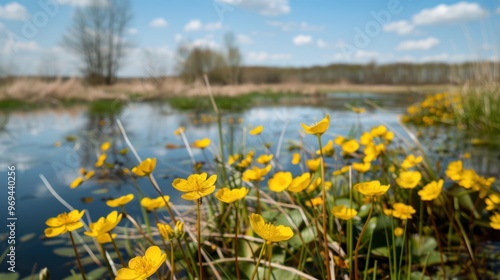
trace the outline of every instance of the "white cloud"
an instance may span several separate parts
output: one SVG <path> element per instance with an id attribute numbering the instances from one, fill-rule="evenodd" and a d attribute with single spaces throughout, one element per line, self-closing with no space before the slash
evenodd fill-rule
<path id="1" fill-rule="evenodd" d="M 223 3 L 227 4 L 231 6 L 237 6 L 257 11 L 260 14 L 266 16 L 276 16 L 284 14 L 288 14 L 291 10 L 288 0 L 216 0 L 216 2 Z"/>
<path id="2" fill-rule="evenodd" d="M 296 45 L 303 45 L 311 43 L 312 39 L 312 37 L 307 35 L 298 35 L 293 38 L 293 43 Z"/>
<path id="3" fill-rule="evenodd" d="M 180 34 L 176 34 L 174 38 L 176 42 L 179 42 L 183 40 L 185 38 Z"/>
<path id="4" fill-rule="evenodd" d="M 268 25 L 275 27 L 281 28 L 284 31 L 305 31 L 309 32 L 320 31 L 324 30 L 324 26 L 313 26 L 306 22 L 299 22 L 301 23 L 295 22 L 286 22 L 274 21 L 270 21 L 269 20 Z"/>
<path id="5" fill-rule="evenodd" d="M 243 34 L 238 34 L 237 37 L 237 42 L 240 44 L 244 45 L 253 44 L 253 41 L 251 37 L 247 35 Z"/>
<path id="6" fill-rule="evenodd" d="M 328 48 L 329 46 L 329 44 L 323 40 L 322 39 L 318 39 L 320 40 L 317 40 L 317 44 L 318 48 L 325 49 L 323 48 Z"/>
<path id="7" fill-rule="evenodd" d="M 428 50 L 439 44 L 439 40 L 437 38 L 433 37 L 428 37 L 428 38 L 421 40 L 410 40 L 401 42 L 396 48 L 398 50 Z"/>
<path id="8" fill-rule="evenodd" d="M 357 50 L 348 57 L 345 56 L 347 55 L 341 52 L 337 53 L 333 56 L 334 61 L 355 62 L 366 62 L 374 60 L 381 58 L 386 58 L 386 56 L 385 56 L 380 53 L 375 51 Z"/>
<path id="9" fill-rule="evenodd" d="M 130 28 L 126 31 L 131 35 L 133 35 L 138 33 L 138 29 L 136 28 Z"/>
<path id="10" fill-rule="evenodd" d="M 109 1 L 110 0 L 57 0 L 58 3 L 62 5 L 84 6 L 104 6 L 108 5 Z"/>
<path id="11" fill-rule="evenodd" d="M 414 25 L 405 20 L 401 20 L 401 21 L 392 22 L 387 24 L 383 26 L 383 30 L 386 32 L 394 32 L 400 35 L 404 35 L 412 33 L 414 30 Z"/>
<path id="12" fill-rule="evenodd" d="M 488 15 L 488 12 L 484 9 L 477 3 L 461 2 L 451 5 L 441 4 L 433 8 L 429 9 L 425 9 L 416 14 L 412 17 L 413 23 L 417 25 L 431 25 L 435 24 L 448 23 L 461 22 L 479 19 Z"/>
<path id="13" fill-rule="evenodd" d="M 214 31 L 222 28 L 222 23 L 220 22 L 215 22 L 203 24 L 200 20 L 196 19 L 189 21 L 184 27 L 184 31 L 188 32 L 193 31 L 199 31 L 203 29 L 203 30 L 210 31 Z"/>
<path id="14" fill-rule="evenodd" d="M 150 22 L 150 26 L 152 27 L 161 28 L 166 27 L 168 26 L 168 22 L 163 18 L 156 18 Z"/>
<path id="15" fill-rule="evenodd" d="M 7 40 L 3 48 L 2 53 L 7 54 L 11 54 L 14 52 L 32 52 L 40 50 L 40 48 L 37 42 L 35 41 L 21 41 Z"/>
<path id="16" fill-rule="evenodd" d="M 4 6 L 0 5 L 0 18 L 8 19 L 13 20 L 23 20 L 28 18 L 29 14 L 24 6 L 16 2 L 12 2 Z"/>
<path id="17" fill-rule="evenodd" d="M 247 54 L 247 59 L 250 64 L 257 62 L 262 62 L 272 60 L 290 60 L 292 56 L 289 54 L 284 53 L 270 54 L 266 52 L 251 52 Z"/>

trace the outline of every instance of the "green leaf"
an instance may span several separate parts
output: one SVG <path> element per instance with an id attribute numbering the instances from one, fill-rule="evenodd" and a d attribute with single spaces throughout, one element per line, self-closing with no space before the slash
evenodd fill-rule
<path id="1" fill-rule="evenodd" d="M 425 256 L 430 252 L 434 251 L 437 247 L 437 243 L 435 239 L 433 237 L 425 236 L 421 236 L 415 235 L 411 237 L 412 247 L 412 254 L 418 256 Z"/>
<path id="2" fill-rule="evenodd" d="M 388 257 L 389 257 L 390 251 L 387 247 L 378 247 L 380 248 L 373 249 L 371 250 L 371 254 L 379 256 Z"/>
<path id="3" fill-rule="evenodd" d="M 37 235 L 34 233 L 28 233 L 30 234 L 26 234 L 20 237 L 20 241 L 22 242 L 26 242 L 29 241 L 35 237 Z"/>
<path id="4" fill-rule="evenodd" d="M 304 222 L 301 214 L 299 210 L 295 209 L 294 210 L 287 212 L 290 217 L 290 218 L 294 224 L 295 227 L 299 228 L 302 223 Z M 283 225 L 294 228 L 287 217 L 283 214 L 281 214 L 277 219 L 275 224 L 278 225 Z"/>
<path id="5" fill-rule="evenodd" d="M 19 273 L 15 272 L 16 273 L 9 272 L 11 273 L 0 273 L 0 279 L 5 280 L 18 280 L 20 277 Z"/>

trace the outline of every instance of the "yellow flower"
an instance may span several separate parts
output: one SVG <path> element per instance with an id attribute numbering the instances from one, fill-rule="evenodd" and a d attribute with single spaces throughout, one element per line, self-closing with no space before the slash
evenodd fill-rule
<path id="1" fill-rule="evenodd" d="M 234 164 L 234 162 L 240 158 L 240 155 L 239 154 L 235 154 L 233 155 L 229 155 L 228 161 L 228 165 L 230 165 Z"/>
<path id="2" fill-rule="evenodd" d="M 392 141 L 394 138 L 394 133 L 391 131 L 387 131 L 386 133 L 382 135 L 382 138 L 388 142 Z"/>
<path id="3" fill-rule="evenodd" d="M 411 219 L 412 217 L 411 215 L 416 213 L 416 210 L 410 205 L 406 205 L 402 203 L 394 203 L 393 208 L 392 215 L 396 218 L 403 220 Z"/>
<path id="4" fill-rule="evenodd" d="M 215 183 L 217 179 L 217 175 L 212 175 L 207 180 L 207 173 L 203 173 L 199 174 L 194 174 L 190 175 L 187 179 L 178 178 L 173 181 L 172 186 L 176 189 L 182 192 L 186 192 L 180 197 L 187 200 L 196 200 L 208 195 L 215 191 Z"/>
<path id="5" fill-rule="evenodd" d="M 251 226 L 254 232 L 262 238 L 268 242 L 266 243 L 278 242 L 290 239 L 294 234 L 291 228 L 282 225 L 276 226 L 270 223 L 266 223 L 261 215 L 257 214 L 252 214 L 249 216 L 250 220 Z"/>
<path id="6" fill-rule="evenodd" d="M 365 146 L 373 142 L 373 137 L 369 132 L 365 132 L 361 135 L 360 139 L 360 143 Z"/>
<path id="7" fill-rule="evenodd" d="M 365 112 L 366 110 L 365 108 L 359 107 L 353 107 L 351 108 L 354 113 L 360 114 Z"/>
<path id="8" fill-rule="evenodd" d="M 402 163 L 401 166 L 402 168 L 407 169 L 411 168 L 415 166 L 419 163 L 423 161 L 422 156 L 415 157 L 413 154 L 409 154 Z"/>
<path id="9" fill-rule="evenodd" d="M 183 229 L 184 223 L 181 221 L 177 221 L 175 227 L 175 233 L 176 237 L 181 237 L 183 234 Z"/>
<path id="10" fill-rule="evenodd" d="M 306 165 L 310 172 L 315 172 L 319 169 L 321 161 L 321 158 L 316 158 L 318 159 L 314 159 L 306 160 Z"/>
<path id="11" fill-rule="evenodd" d="M 154 199 L 153 199 L 146 197 L 142 198 L 140 203 L 142 207 L 146 208 L 147 211 L 152 211 L 159 208 L 166 207 L 165 202 L 165 200 L 168 204 L 170 197 L 166 195 L 162 198 L 161 196 Z"/>
<path id="12" fill-rule="evenodd" d="M 305 202 L 305 205 L 309 207 L 315 207 L 323 204 L 323 199 L 320 197 L 315 197 L 317 198 L 313 198 Z"/>
<path id="13" fill-rule="evenodd" d="M 490 225 L 493 229 L 500 230 L 500 213 L 494 213 L 493 216 L 490 216 Z"/>
<path id="14" fill-rule="evenodd" d="M 467 153 L 464 153 L 463 157 L 465 158 L 463 159 L 468 159 L 472 156 L 471 155 L 469 152 L 465 152 Z"/>
<path id="15" fill-rule="evenodd" d="M 380 181 L 376 180 L 374 181 L 373 181 L 361 183 L 356 184 L 354 187 L 355 190 L 367 196 L 377 196 L 382 195 L 386 193 L 390 187 L 390 185 L 380 185 Z"/>
<path id="16" fill-rule="evenodd" d="M 217 191 L 215 195 L 216 198 L 223 202 L 228 203 L 232 203 L 237 200 L 241 199 L 247 195 L 249 191 L 247 188 L 243 187 L 241 188 L 230 189 L 228 188 L 222 188 Z"/>
<path id="17" fill-rule="evenodd" d="M 208 138 L 202 138 L 204 139 L 195 140 L 193 143 L 193 144 L 196 148 L 203 149 L 209 146 L 211 142 L 212 141 Z"/>
<path id="18" fill-rule="evenodd" d="M 271 154 L 268 155 L 264 154 L 260 156 L 255 160 L 259 163 L 263 165 L 265 165 L 269 163 L 273 158 L 273 155 Z"/>
<path id="19" fill-rule="evenodd" d="M 175 135 L 177 136 L 182 134 L 185 130 L 186 129 L 182 126 L 181 126 L 174 131 L 174 135 Z"/>
<path id="20" fill-rule="evenodd" d="M 90 179 L 95 175 L 95 171 L 93 170 L 91 170 L 85 174 L 85 180 L 89 180 Z"/>
<path id="21" fill-rule="evenodd" d="M 80 220 L 84 214 L 84 210 L 80 211 L 76 210 L 72 210 L 71 212 L 67 213 L 65 212 L 60 214 L 55 217 L 50 218 L 46 220 L 46 225 L 50 227 L 44 231 L 46 237 L 53 237 L 64 234 L 68 231 L 73 231 L 83 227 L 83 223 Z"/>
<path id="22" fill-rule="evenodd" d="M 294 153 L 292 157 L 292 159 L 291 163 L 294 165 L 296 165 L 300 163 L 301 157 L 300 153 Z"/>
<path id="23" fill-rule="evenodd" d="M 421 173 L 418 171 L 402 171 L 396 179 L 396 183 L 402 188 L 408 189 L 412 189 L 416 187 L 420 181 L 422 177 Z"/>
<path id="24" fill-rule="evenodd" d="M 144 160 L 138 165 L 131 170 L 135 175 L 140 176 L 147 176 L 151 173 L 152 173 L 156 166 L 156 158 L 148 158 Z"/>
<path id="25" fill-rule="evenodd" d="M 71 182 L 70 187 L 71 188 L 73 189 L 78 187 L 79 186 L 83 183 L 83 178 L 81 177 L 77 177 L 76 179 Z"/>
<path id="26" fill-rule="evenodd" d="M 458 160 L 459 161 L 454 161 L 449 164 L 446 171 L 445 172 L 446 174 L 451 180 L 456 181 L 460 180 L 461 174 L 463 170 L 463 165 L 462 161 Z"/>
<path id="27" fill-rule="evenodd" d="M 101 146 L 100 148 L 102 152 L 104 152 L 108 150 L 110 148 L 111 144 L 110 142 L 104 142 Z"/>
<path id="28" fill-rule="evenodd" d="M 380 125 L 377 127 L 372 128 L 370 132 L 373 137 L 378 137 L 383 135 L 387 132 L 387 128 L 383 125 Z"/>
<path id="29" fill-rule="evenodd" d="M 355 152 L 359 149 L 360 145 L 359 144 L 356 140 L 352 139 L 343 143 L 342 143 L 341 147 L 343 152 L 347 154 L 351 154 Z"/>
<path id="30" fill-rule="evenodd" d="M 329 140 L 326 145 L 322 148 L 322 152 L 324 155 L 329 156 L 333 155 L 334 150 L 333 147 L 333 141 L 331 140 Z M 317 155 L 320 155 L 321 153 L 320 149 L 319 151 L 318 149 L 316 152 Z"/>
<path id="31" fill-rule="evenodd" d="M 485 199 L 486 209 L 488 211 L 494 210 L 496 207 L 496 205 L 500 204 L 500 196 L 499 196 L 496 194 L 493 193 L 489 195 L 488 198 Z"/>
<path id="32" fill-rule="evenodd" d="M 320 178 L 316 178 L 316 180 L 313 180 L 309 186 L 307 190 L 308 193 L 312 192 L 318 188 L 318 187 L 322 185 L 322 179 Z M 329 190 L 332 186 L 333 185 L 332 182 L 328 181 L 325 181 L 324 188 L 325 186 L 325 190 Z"/>
<path id="33" fill-rule="evenodd" d="M 146 279 L 157 271 L 166 260 L 166 254 L 163 254 L 158 246 L 150 246 L 146 251 L 144 256 L 138 256 L 131 259 L 128 264 L 128 268 L 122 268 L 118 270 L 115 280 L 139 280 Z"/>
<path id="34" fill-rule="evenodd" d="M 262 125 L 258 125 L 260 126 L 257 126 L 253 129 L 249 131 L 249 134 L 252 135 L 259 135 L 261 134 L 263 130 L 263 126 Z"/>
<path id="35" fill-rule="evenodd" d="M 337 176 L 345 173 L 349 171 L 349 166 L 344 166 L 339 170 L 337 170 L 332 173 L 333 176 Z"/>
<path id="36" fill-rule="evenodd" d="M 281 192 L 288 188 L 290 185 L 292 181 L 292 176 L 291 172 L 277 172 L 273 177 L 268 180 L 268 185 L 270 190 L 276 192 Z"/>
<path id="37" fill-rule="evenodd" d="M 125 205 L 135 198 L 133 194 L 127 194 L 129 195 L 122 196 L 118 198 L 109 200 L 106 201 L 106 205 L 110 207 L 120 207 Z"/>
<path id="38" fill-rule="evenodd" d="M 394 230 L 394 235 L 397 237 L 401 237 L 403 235 L 404 231 L 404 229 L 400 227 L 396 227 Z"/>
<path id="39" fill-rule="evenodd" d="M 111 234 L 106 233 L 105 234 L 97 235 L 99 236 L 95 237 L 96 241 L 101 244 L 103 244 L 107 243 L 112 242 L 113 239 L 117 237 L 115 236 L 118 235 L 114 233 L 110 235 Z"/>
<path id="40" fill-rule="evenodd" d="M 175 231 L 169 226 L 171 225 L 165 224 L 157 223 L 157 226 L 161 237 L 165 240 L 170 240 L 174 238 L 175 238 Z"/>
<path id="41" fill-rule="evenodd" d="M 115 228 L 121 220 L 123 214 L 122 213 L 118 214 L 117 210 L 113 211 L 105 217 L 101 217 L 97 222 L 93 223 L 90 224 L 90 232 L 84 232 L 85 235 L 93 237 L 96 237 L 100 235 L 105 234 L 109 232 Z"/>
<path id="42" fill-rule="evenodd" d="M 356 216 L 357 215 L 357 211 L 355 209 L 351 208 L 349 208 L 343 205 L 338 205 L 340 206 L 334 206 L 332 209 L 332 214 L 336 217 L 343 220 L 349 220 Z"/>
<path id="43" fill-rule="evenodd" d="M 328 130 L 329 126 L 330 120 L 329 114 L 326 114 L 325 118 L 324 118 L 318 122 L 309 126 L 306 125 L 302 123 L 301 124 L 302 127 L 308 135 L 309 134 L 321 135 Z"/>
<path id="44" fill-rule="evenodd" d="M 98 159 L 99 160 L 95 163 L 95 167 L 101 167 L 104 163 L 107 157 L 107 155 L 105 154 L 101 154 Z"/>
<path id="45" fill-rule="evenodd" d="M 263 177 L 268 174 L 272 167 L 271 165 L 267 165 L 267 166 L 263 168 L 259 168 L 254 166 L 250 169 L 244 171 L 242 176 L 242 180 L 247 182 L 254 181 L 261 181 L 265 178 Z"/>
<path id="46" fill-rule="evenodd" d="M 301 192 L 309 186 L 310 182 L 310 173 L 306 172 L 301 175 L 294 178 L 290 184 L 290 185 L 287 190 L 295 193 Z"/>
<path id="47" fill-rule="evenodd" d="M 338 136 L 334 139 L 334 143 L 339 146 L 341 146 L 344 141 L 345 141 L 345 138 L 342 136 Z"/>
<path id="48" fill-rule="evenodd" d="M 430 201 L 436 199 L 440 194 L 442 190 L 443 184 L 444 183 L 442 179 L 438 180 L 440 181 L 433 181 L 428 184 L 418 191 L 418 195 L 420 196 L 422 201 Z"/>
<path id="49" fill-rule="evenodd" d="M 357 171 L 361 173 L 364 173 L 371 169 L 371 162 L 357 163 L 356 162 L 352 164 L 352 168 Z"/>

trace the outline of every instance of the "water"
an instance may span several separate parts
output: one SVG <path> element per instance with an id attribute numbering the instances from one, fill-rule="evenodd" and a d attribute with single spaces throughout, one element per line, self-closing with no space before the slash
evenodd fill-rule
<path id="1" fill-rule="evenodd" d="M 164 102 L 131 103 L 110 114 L 97 112 L 88 106 L 73 106 L 68 108 L 44 109 L 22 112 L 0 113 L 0 186 L 6 186 L 7 166 L 14 165 L 16 169 L 16 270 L 23 276 L 30 275 L 35 265 L 37 270 L 48 266 L 54 279 L 61 279 L 67 275 L 74 258 L 59 257 L 52 252 L 58 245 L 49 245 L 43 235 L 46 219 L 67 210 L 49 191 L 38 175 L 45 176 L 57 193 L 76 209 L 86 209 L 94 221 L 111 209 L 104 204 L 105 199 L 135 192 L 133 186 L 118 177 L 102 179 L 97 178 L 85 183 L 76 189 L 70 189 L 69 185 L 79 174 L 79 168 L 93 169 L 100 143 L 110 141 L 116 152 L 126 146 L 114 120 L 116 118 L 121 120 L 132 143 L 142 158 L 154 157 L 158 159 L 155 175 L 164 193 L 170 195 L 173 203 L 183 203 L 178 192 L 171 187 L 171 181 L 177 177 L 185 177 L 190 174 L 191 168 L 189 155 L 185 149 L 166 149 L 166 144 L 182 145 L 181 139 L 172 132 L 180 126 L 184 126 L 187 139 L 191 142 L 208 136 L 216 147 L 218 138 L 216 123 L 208 119 L 214 116 L 209 112 L 177 111 Z M 406 135 L 398 122 L 398 115 L 402 114 L 409 104 L 421 100 L 423 96 L 405 94 L 335 93 L 322 98 L 283 100 L 274 104 L 265 104 L 245 111 L 224 113 L 224 141 L 235 143 L 235 151 L 244 140 L 247 147 L 263 147 L 263 142 L 272 142 L 271 152 L 276 153 L 276 146 L 281 134 L 285 130 L 283 145 L 280 150 L 279 162 L 286 166 L 292 156 L 286 149 L 289 141 L 297 141 L 301 122 L 308 124 L 320 120 L 328 112 L 331 117 L 330 130 L 323 136 L 326 141 L 338 135 L 348 135 L 352 128 L 361 123 L 361 129 L 368 129 L 382 123 L 397 134 Z M 126 158 L 107 159 L 118 166 L 132 167 L 137 163 L 130 152 Z M 209 164 L 215 151 L 204 151 L 193 149 L 194 157 Z M 141 189 L 149 196 L 156 198 L 157 194 L 146 179 L 138 179 Z M 263 137 L 243 136 L 244 132 L 257 125 L 264 125 Z M 346 104 L 364 107 L 368 111 L 358 115 L 347 108 Z M 0 253 L 6 249 L 6 229 L 2 227 L 1 232 Z M 140 213 L 137 199 L 126 208 L 130 213 Z M 7 221 L 5 199 L 1 201 L 0 220 Z M 34 232 L 35 238 L 25 242 L 20 241 L 21 237 Z M 313 137 L 305 138 L 306 144 L 311 147 L 315 145 Z M 8 266 L 4 261 L 0 266 L 0 272 L 5 272 Z M 93 197 L 93 203 L 83 203 L 82 198 Z M 97 194 L 93 192 L 106 188 L 108 193 Z M 77 141 L 67 141 L 68 136 L 76 136 Z M 6 197 L 7 189 L 2 188 L 2 197 Z M 56 147 L 55 142 L 60 142 L 62 146 Z M 235 120 L 229 125 L 227 119 Z"/>

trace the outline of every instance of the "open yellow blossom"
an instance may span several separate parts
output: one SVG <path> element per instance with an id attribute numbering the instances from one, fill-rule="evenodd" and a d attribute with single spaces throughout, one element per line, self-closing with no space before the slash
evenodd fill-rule
<path id="1" fill-rule="evenodd" d="M 185 128 L 182 126 L 181 126 L 174 131 L 174 135 L 175 135 L 177 136 L 182 134 L 183 132 L 184 134 Z"/>
<path id="2" fill-rule="evenodd" d="M 115 239 L 117 234 L 115 233 L 111 234 L 105 233 L 106 234 L 101 234 L 96 237 L 95 236 L 96 241 L 100 244 L 103 244 L 112 242 L 113 239 Z"/>
<path id="3" fill-rule="evenodd" d="M 479 177 L 475 171 L 471 169 L 466 169 L 464 170 L 463 170 L 460 176 L 460 180 L 458 182 L 459 185 L 467 189 L 469 189 L 473 187 L 476 183 L 477 182 L 477 178 Z"/>
<path id="4" fill-rule="evenodd" d="M 269 155 L 264 154 L 260 156 L 255 160 L 259 163 L 263 165 L 265 165 L 269 163 L 273 158 L 273 154 L 269 154 Z"/>
<path id="5" fill-rule="evenodd" d="M 309 186 L 311 177 L 310 174 L 311 173 L 306 172 L 301 175 L 294 178 L 290 184 L 290 185 L 287 190 L 295 193 L 301 192 L 307 188 Z"/>
<path id="6" fill-rule="evenodd" d="M 106 142 L 103 143 L 100 148 L 102 152 L 104 152 L 108 150 L 110 148 L 111 144 L 111 143 L 106 141 Z"/>
<path id="7" fill-rule="evenodd" d="M 88 171 L 85 175 L 85 179 L 84 177 L 85 180 L 89 180 L 95 175 L 95 171 L 93 170 Z"/>
<path id="8" fill-rule="evenodd" d="M 390 185 L 381 185 L 379 181 L 375 180 L 376 181 L 372 181 L 361 183 L 356 184 L 354 187 L 355 190 L 367 196 L 377 196 L 382 195 L 386 193 L 390 187 Z"/>
<path id="9" fill-rule="evenodd" d="M 324 147 L 323 145 L 322 151 L 318 150 L 316 152 L 317 155 L 321 155 L 321 151 L 323 154 L 324 155 L 329 156 L 333 155 L 334 151 L 333 146 L 333 141 L 331 140 L 330 139 Z"/>
<path id="10" fill-rule="evenodd" d="M 495 213 L 491 216 L 490 217 L 490 225 L 493 229 L 500 230 L 500 213 Z"/>
<path id="11" fill-rule="evenodd" d="M 444 181 L 441 179 L 438 181 L 433 181 L 428 184 L 418 191 L 418 195 L 420 196 L 422 201 L 430 201 L 436 199 L 440 194 L 441 193 Z"/>
<path id="12" fill-rule="evenodd" d="M 229 155 L 228 161 L 228 165 L 232 165 L 233 164 L 240 158 L 240 154 L 236 154 L 232 155 Z"/>
<path id="13" fill-rule="evenodd" d="M 217 175 L 212 175 L 207 180 L 207 173 L 203 173 L 199 174 L 194 174 L 190 175 L 187 179 L 178 178 L 173 181 L 172 186 L 176 189 L 182 192 L 186 192 L 180 197 L 187 200 L 196 200 L 208 195 L 215 191 L 215 183 L 217 179 Z"/>
<path id="14" fill-rule="evenodd" d="M 305 205 L 309 207 L 316 207 L 323 204 L 323 199 L 320 197 L 316 197 L 314 198 L 313 198 L 305 202 Z"/>
<path id="15" fill-rule="evenodd" d="M 315 178 L 317 179 L 312 181 L 307 189 L 308 194 L 309 193 L 312 192 L 318 188 L 318 187 L 322 185 L 322 179 L 320 178 Z M 332 186 L 333 185 L 331 181 L 325 181 L 324 188 L 325 186 L 325 190 L 329 190 Z"/>
<path id="16" fill-rule="evenodd" d="M 260 126 L 257 126 L 251 130 L 249 132 L 250 135 L 260 135 L 262 132 L 264 127 L 262 125 L 258 125 Z"/>
<path id="17" fill-rule="evenodd" d="M 387 128 L 383 125 L 380 125 L 377 127 L 372 128 L 370 132 L 373 137 L 379 137 L 383 135 L 387 132 Z"/>
<path id="18" fill-rule="evenodd" d="M 196 148 L 203 149 L 204 149 L 210 145 L 211 141 L 209 138 L 202 138 L 204 139 L 195 140 L 193 143 L 193 144 Z"/>
<path id="19" fill-rule="evenodd" d="M 370 162 L 356 163 L 356 162 L 352 164 L 352 168 L 357 171 L 361 173 L 364 173 L 371 169 L 371 164 Z"/>
<path id="20" fill-rule="evenodd" d="M 382 138 L 388 142 L 388 143 L 392 141 L 394 138 L 394 133 L 392 131 L 388 131 L 382 135 Z"/>
<path id="21" fill-rule="evenodd" d="M 152 211 L 159 208 L 166 207 L 165 202 L 165 200 L 168 204 L 170 197 L 166 195 L 162 198 L 161 196 L 153 199 L 146 197 L 142 198 L 140 203 L 142 207 L 146 208 L 147 211 Z"/>
<path id="22" fill-rule="evenodd" d="M 329 114 L 326 114 L 325 118 L 314 124 L 310 125 L 309 126 L 302 123 L 301 124 L 302 128 L 304 129 L 307 134 L 321 135 L 328 130 L 330 122 L 330 119 Z"/>
<path id="23" fill-rule="evenodd" d="M 393 205 L 392 216 L 393 216 L 402 220 L 405 220 L 413 218 L 412 217 L 411 215 L 416 213 L 416 211 L 411 205 L 407 205 L 402 203 L 394 203 Z"/>
<path id="24" fill-rule="evenodd" d="M 161 237 L 165 240 L 170 240 L 174 238 L 175 238 L 175 232 L 170 225 L 166 224 L 157 223 L 158 230 L 159 232 Z"/>
<path id="25" fill-rule="evenodd" d="M 315 172 L 319 169 L 321 162 L 321 158 L 316 158 L 318 159 L 314 159 L 306 160 L 305 162 L 307 167 L 310 172 Z"/>
<path id="26" fill-rule="evenodd" d="M 95 167 L 99 167 L 103 166 L 104 163 L 107 157 L 108 156 L 104 153 L 105 154 L 101 154 L 98 158 L 97 162 L 95 163 Z"/>
<path id="27" fill-rule="evenodd" d="M 273 177 L 268 180 L 269 189 L 272 191 L 277 192 L 281 192 L 288 188 L 290 185 L 292 181 L 292 173 L 290 172 L 277 172 Z"/>
<path id="28" fill-rule="evenodd" d="M 119 207 L 123 206 L 127 204 L 134 199 L 134 195 L 132 194 L 127 194 L 127 195 L 119 197 L 119 198 L 107 200 L 106 203 L 107 206 L 112 207 Z"/>
<path id="29" fill-rule="evenodd" d="M 341 147 L 343 152 L 346 154 L 351 154 L 355 152 L 359 149 L 360 145 L 359 144 L 355 139 L 352 139 L 342 143 Z"/>
<path id="30" fill-rule="evenodd" d="M 140 176 L 147 176 L 151 173 L 152 173 L 156 166 L 156 158 L 148 158 L 144 160 L 138 165 L 131 170 L 135 175 Z"/>
<path id="31" fill-rule="evenodd" d="M 150 246 L 146 251 L 144 256 L 138 256 L 131 259 L 128 264 L 128 268 L 121 268 L 117 273 L 115 280 L 140 280 L 148 278 L 156 272 L 166 260 L 166 254 L 163 254 L 158 246 Z"/>
<path id="32" fill-rule="evenodd" d="M 349 171 L 349 166 L 344 166 L 339 170 L 335 170 L 332 174 L 333 176 L 337 176 L 345 173 Z"/>
<path id="33" fill-rule="evenodd" d="M 71 182 L 70 187 L 71 188 L 73 189 L 78 187 L 79 186 L 83 183 L 84 178 L 80 177 L 77 177 L 76 179 Z"/>
<path id="34" fill-rule="evenodd" d="M 294 165 L 295 165 L 299 164 L 301 160 L 301 156 L 300 153 L 294 153 L 292 157 L 291 163 Z"/>
<path id="35" fill-rule="evenodd" d="M 341 136 L 337 136 L 334 140 L 334 142 L 337 146 L 341 146 L 344 141 L 345 141 L 345 137 Z"/>
<path id="36" fill-rule="evenodd" d="M 249 216 L 250 220 L 251 226 L 254 232 L 262 238 L 268 242 L 266 243 L 278 242 L 290 239 L 294 234 L 291 228 L 282 225 L 276 226 L 271 223 L 266 223 L 261 215 L 257 214 L 252 214 Z"/>
<path id="37" fill-rule="evenodd" d="M 402 168 L 407 169 L 411 168 L 415 166 L 423 160 L 422 156 L 415 157 L 413 154 L 409 154 L 402 163 L 401 166 Z"/>
<path id="38" fill-rule="evenodd" d="M 247 195 L 249 191 L 247 188 L 243 187 L 241 188 L 230 189 L 228 188 L 222 188 L 217 191 L 215 195 L 215 197 L 221 201 L 229 204 L 232 203 L 237 200 L 241 199 Z"/>
<path id="39" fill-rule="evenodd" d="M 365 108 L 359 107 L 353 107 L 351 108 L 354 113 L 360 114 L 365 112 L 366 110 Z"/>
<path id="40" fill-rule="evenodd" d="M 351 208 L 349 208 L 343 205 L 338 205 L 340 206 L 334 206 L 332 209 L 332 214 L 336 217 L 343 220 L 349 220 L 356 216 L 357 215 L 357 211 L 355 209 Z"/>
<path id="41" fill-rule="evenodd" d="M 85 235 L 93 237 L 96 237 L 102 234 L 105 234 L 109 232 L 115 228 L 121 220 L 123 215 L 122 213 L 118 214 L 119 213 L 115 210 L 110 213 L 105 217 L 101 217 L 98 221 L 90 224 L 90 232 L 84 232 Z"/>
<path id="42" fill-rule="evenodd" d="M 500 204 L 500 196 L 496 194 L 492 193 L 485 199 L 486 209 L 487 211 L 491 211 L 495 209 L 498 204 Z"/>
<path id="43" fill-rule="evenodd" d="M 446 174 L 451 180 L 456 181 L 460 180 L 462 171 L 463 171 L 463 165 L 462 161 L 458 160 L 459 161 L 454 161 L 449 164 L 446 171 L 445 172 Z"/>
<path id="44" fill-rule="evenodd" d="M 369 132 L 365 132 L 361 135 L 360 139 L 360 143 L 365 146 L 373 142 L 373 137 Z"/>
<path id="45" fill-rule="evenodd" d="M 83 227 L 83 223 L 80 220 L 84 214 L 84 210 L 80 211 L 76 210 L 73 210 L 68 213 L 65 212 L 60 214 L 55 217 L 50 218 L 46 220 L 46 224 L 50 228 L 45 229 L 44 233 L 46 237 L 53 237 L 64 234 L 69 231 L 73 231 Z"/>
<path id="46" fill-rule="evenodd" d="M 396 183 L 402 188 L 408 189 L 412 189 L 416 187 L 420 181 L 422 177 L 421 173 L 418 171 L 402 171 L 396 179 Z"/>
<path id="47" fill-rule="evenodd" d="M 250 169 L 244 171 L 242 176 L 242 180 L 247 182 L 254 181 L 260 181 L 264 180 L 265 175 L 267 175 L 271 169 L 272 167 L 271 165 L 267 165 L 267 166 L 263 168 L 259 168 L 254 166 Z"/>
<path id="48" fill-rule="evenodd" d="M 404 231 L 404 229 L 400 227 L 396 227 L 394 230 L 394 235 L 397 237 L 401 237 L 403 235 Z"/>

